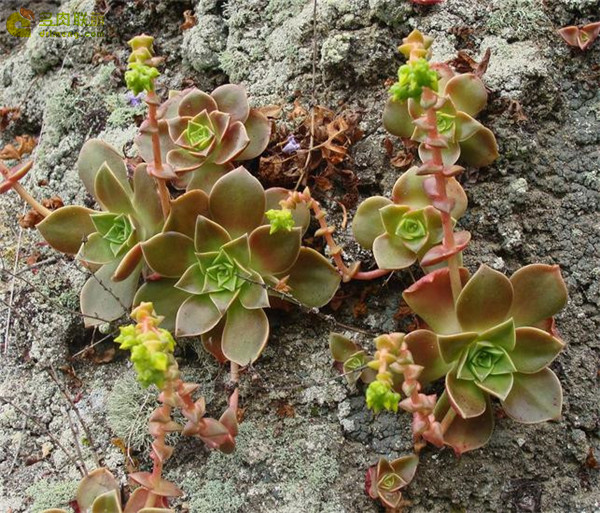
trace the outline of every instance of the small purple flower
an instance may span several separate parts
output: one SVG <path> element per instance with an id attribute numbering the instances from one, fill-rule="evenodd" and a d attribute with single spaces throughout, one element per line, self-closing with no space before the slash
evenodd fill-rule
<path id="1" fill-rule="evenodd" d="M 289 135 L 288 139 L 287 140 L 287 144 L 282 148 L 282 152 L 288 154 L 289 154 L 293 153 L 297 151 L 301 148 L 300 144 L 296 141 L 293 135 Z"/>
<path id="2" fill-rule="evenodd" d="M 130 91 L 128 91 L 125 96 L 129 104 L 134 107 L 139 106 L 143 100 L 144 94 L 142 93 L 135 95 Z"/>

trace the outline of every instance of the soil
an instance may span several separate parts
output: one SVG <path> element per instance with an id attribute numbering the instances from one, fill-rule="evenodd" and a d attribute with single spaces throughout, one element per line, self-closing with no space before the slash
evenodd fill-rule
<path id="1" fill-rule="evenodd" d="M 495 432 L 488 446 L 456 458 L 451 450 L 424 449 L 415 479 L 407 489 L 405 512 L 600 512 L 600 477 L 596 459 L 600 454 L 600 90 L 600 41 L 584 52 L 566 46 L 555 30 L 563 26 L 598 21 L 600 3 L 596 0 L 450 0 L 434 6 L 415 6 L 407 0 L 318 0 L 316 23 L 316 102 L 334 108 L 343 105 L 362 114 L 363 139 L 352 147 L 352 169 L 358 177 L 361 199 L 374 194 L 388 195 L 399 173 L 386 156 L 381 114 L 387 95 L 385 81 L 394 77 L 401 60 L 395 47 L 414 27 L 434 37 L 434 60 L 450 60 L 462 49 L 479 61 L 488 47 L 492 56 L 484 79 L 491 96 L 481 121 L 497 135 L 501 157 L 489 168 L 467 171 L 462 179 L 471 206 L 459 225 L 474 235 L 463 261 L 472 272 L 482 263 L 508 274 L 531 262 L 559 264 L 569 289 L 569 303 L 555 321 L 567 348 L 552 365 L 564 388 L 563 415 L 558 421 L 529 426 L 506 419 L 498 407 Z M 156 52 L 167 57 L 158 93 L 195 84 L 206 90 L 230 81 L 245 84 L 254 105 L 278 104 L 289 110 L 295 97 L 310 105 L 313 75 L 313 4 L 304 0 L 135 0 L 73 0 L 64 3 L 11 1 L 0 4 L 0 107 L 19 107 L 22 115 L 0 132 L 0 146 L 25 133 L 41 138 L 27 185 L 40 197 L 61 196 L 65 202 L 90 203 L 77 179 L 75 160 L 84 140 L 98 135 L 133 156 L 132 139 L 140 114 L 124 103 L 123 72 L 127 55 L 126 40 L 143 31 L 156 37 Z M 367 284 L 343 285 L 344 301 L 335 312 L 326 307 L 319 313 L 270 311 L 271 337 L 264 355 L 241 377 L 241 403 L 245 415 L 235 455 L 208 452 L 197 440 L 179 439 L 165 473 L 187 492 L 173 509 L 192 512 L 361 513 L 381 511 L 364 493 L 364 472 L 381 457 L 393 458 L 411 450 L 409 415 L 383 413 L 376 417 L 365 407 L 363 390 L 348 388 L 332 366 L 327 341 L 330 330 L 341 331 L 368 347 L 369 337 L 345 330 L 331 319 L 374 333 L 406 330 L 411 319 L 396 315 L 401 304 L 400 292 L 413 281 L 409 273 L 397 272 L 391 280 L 372 282 L 360 316 L 354 308 Z M 49 249 L 34 230 L 20 230 L 16 219 L 25 211 L 15 194 L 0 195 L 0 300 L 0 333 L 9 340 L 2 352 L 0 394 L 35 417 L 38 423 L 0 400 L 0 511 L 20 513 L 68 504 L 78 472 L 44 430 L 75 452 L 68 407 L 46 369 L 52 367 L 77 403 L 106 465 L 125 483 L 125 456 L 116 440 L 136 439 L 139 466 L 149 468 L 144 420 L 153 403 L 131 379 L 133 373 L 124 353 L 111 354 L 113 326 L 102 332 L 85 331 L 78 310 L 78 292 L 87 274 L 81 266 Z M 37 12 L 99 12 L 105 15 L 104 37 L 53 41 L 38 34 L 19 42 L 4 30 L 5 19 L 21 5 Z M 177 354 L 185 376 L 200 383 L 211 414 L 218 415 L 224 405 L 227 374 L 193 340 Z M 361 259 L 367 269 L 373 260 L 341 228 L 336 235 L 345 246 L 348 260 Z M 333 222 L 340 226 L 343 212 L 333 198 L 345 191 L 332 189 L 322 198 Z M 76 427 L 87 466 L 94 467 L 88 437 Z M 185 10 L 194 10 L 198 24 L 181 32 Z M 77 354 L 94 342 L 95 353 Z"/>

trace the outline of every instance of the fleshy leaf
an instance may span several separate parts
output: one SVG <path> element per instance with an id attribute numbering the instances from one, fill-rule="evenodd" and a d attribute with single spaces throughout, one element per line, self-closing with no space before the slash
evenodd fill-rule
<path id="1" fill-rule="evenodd" d="M 515 346 L 515 328 L 513 319 L 511 318 L 496 326 L 487 330 L 479 335 L 478 340 L 489 342 L 496 346 L 500 347 L 509 352 L 513 350 Z"/>
<path id="2" fill-rule="evenodd" d="M 220 165 L 210 162 L 204 162 L 198 169 L 185 176 L 189 178 L 186 185 L 188 191 L 199 189 L 204 191 L 209 194 L 213 186 L 220 178 L 233 169 L 233 166 L 229 163 Z"/>
<path id="3" fill-rule="evenodd" d="M 72 254 L 77 254 L 82 244 L 86 237 L 96 231 L 96 229 L 90 217 L 96 211 L 79 206 L 64 206 L 53 212 L 42 221 L 36 227 L 47 242 L 55 249 L 63 253 Z"/>
<path id="4" fill-rule="evenodd" d="M 92 506 L 91 513 L 120 513 L 122 512 L 119 493 L 116 489 L 101 495 L 97 497 Z"/>
<path id="5" fill-rule="evenodd" d="M 448 445 L 452 447 L 456 454 L 460 455 L 465 452 L 477 449 L 485 445 L 489 440 L 492 434 L 494 426 L 494 415 L 489 396 L 486 400 L 486 408 L 484 413 L 480 416 L 468 419 L 463 419 L 457 414 L 447 430 L 444 434 L 444 442 Z M 441 421 L 451 407 L 448 397 L 448 393 L 444 392 L 436 404 L 434 412 L 437 421 Z"/>
<path id="6" fill-rule="evenodd" d="M 414 209 L 421 209 L 430 206 L 431 202 L 424 189 L 425 176 L 417 175 L 419 167 L 413 166 L 401 175 L 394 185 L 392 193 L 392 199 L 394 203 L 402 205 L 407 205 Z M 459 219 L 464 213 L 467 207 L 467 198 L 463 188 L 455 178 L 450 178 L 446 180 L 446 188 L 448 197 L 454 200 L 454 205 L 451 211 L 451 216 L 455 219 Z"/>
<path id="7" fill-rule="evenodd" d="M 352 231 L 357 242 L 366 249 L 371 249 L 376 238 L 384 233 L 384 227 L 381 218 L 380 209 L 393 203 L 388 199 L 381 196 L 373 196 L 362 202 L 358 207 L 352 223 Z"/>
<path id="8" fill-rule="evenodd" d="M 89 278 L 82 288 L 80 296 L 80 304 L 85 326 L 90 327 L 115 320 L 129 312 L 138 283 L 141 270 L 141 265 L 123 281 L 115 282 L 110 279 L 118 267 L 119 261 L 115 261 L 101 267 L 93 276 Z"/>
<path id="9" fill-rule="evenodd" d="M 485 106 L 487 102 L 487 91 L 481 79 L 472 73 L 462 73 L 451 78 L 447 83 L 445 87 L 445 93 L 449 96 L 457 110 L 462 111 L 472 116 L 476 116 Z"/>
<path id="10" fill-rule="evenodd" d="M 480 416 L 485 411 L 486 405 L 485 393 L 472 381 L 462 380 L 457 377 L 455 371 L 448 373 L 446 377 L 446 390 L 452 406 L 462 418 L 466 419 Z"/>
<path id="11" fill-rule="evenodd" d="M 244 126 L 241 122 L 234 122 L 224 135 L 220 144 L 213 152 L 212 158 L 216 164 L 221 165 L 225 164 L 238 157 L 249 144 L 250 140 Z"/>
<path id="12" fill-rule="evenodd" d="M 291 267 L 295 262 L 299 254 L 301 243 L 301 228 L 293 228 L 291 231 L 281 230 L 271 234 L 269 226 L 260 226 L 253 231 L 249 237 L 250 255 L 251 253 L 250 267 L 257 271 L 260 275 L 282 273 Z"/>
<path id="13" fill-rule="evenodd" d="M 185 300 L 191 296 L 187 293 L 174 287 L 177 280 L 169 279 L 159 279 L 161 280 L 149 281 L 143 284 L 136 293 L 133 303 L 134 307 L 138 305 L 142 302 L 152 302 L 158 315 L 165 316 L 160 327 L 172 332 L 175 330 L 176 317 L 178 309 Z"/>
<path id="14" fill-rule="evenodd" d="M 243 167 L 238 167 L 221 178 L 216 182 L 211 192 L 209 202 L 212 219 L 226 229 L 232 237 L 237 237 L 245 233 L 249 233 L 260 224 L 263 218 L 266 201 L 264 191 L 260 182 Z"/>
<path id="15" fill-rule="evenodd" d="M 465 332 L 463 333 L 448 335 L 442 335 L 438 336 L 438 343 L 441 356 L 446 363 L 449 364 L 457 360 L 465 348 L 466 349 L 477 337 L 477 332 Z"/>
<path id="16" fill-rule="evenodd" d="M 460 142 L 460 160 L 469 166 L 478 168 L 490 165 L 498 156 L 498 146 L 494 134 L 487 128 L 482 126 L 475 134 L 469 138 Z"/>
<path id="17" fill-rule="evenodd" d="M 225 318 L 222 318 L 220 322 L 211 330 L 205 333 L 203 333 L 201 337 L 203 346 L 207 352 L 209 352 L 215 359 L 221 363 L 225 363 L 227 359 L 223 354 L 221 345 L 222 339 L 222 335 L 225 324 Z"/>
<path id="18" fill-rule="evenodd" d="M 546 368 L 536 373 L 530 374 L 515 373 L 513 386 L 506 400 L 501 403 L 507 414 L 516 421 L 528 424 L 541 422 L 556 419 L 560 416 L 562 407 L 562 391 L 560 383 L 555 374 L 550 369 Z"/>
<path id="19" fill-rule="evenodd" d="M 117 150 L 105 142 L 98 139 L 90 139 L 82 146 L 77 163 L 79 175 L 87 191 L 94 196 L 95 192 L 95 185 L 96 175 L 103 164 L 106 163 L 125 191 L 131 192 L 127 176 L 127 170 L 123 158 Z"/>
<path id="20" fill-rule="evenodd" d="M 133 205 L 137 217 L 141 222 L 141 239 L 146 240 L 160 231 L 163 225 L 164 220 L 160 201 L 155 180 L 148 174 L 146 164 L 141 164 L 136 167 L 133 177 L 134 190 Z"/>
<path id="21" fill-rule="evenodd" d="M 236 160 L 249 160 L 257 157 L 264 151 L 268 144 L 271 132 L 271 125 L 267 117 L 255 109 L 251 109 L 248 117 L 244 124 L 250 142 L 243 152 L 236 157 Z"/>
<path id="22" fill-rule="evenodd" d="M 360 350 L 360 347 L 348 338 L 340 334 L 333 332 L 331 332 L 329 336 L 329 344 L 331 353 L 335 361 L 344 363 L 349 358 Z"/>
<path id="23" fill-rule="evenodd" d="M 101 495 L 110 492 L 116 492 L 120 503 L 120 494 L 119 496 L 120 487 L 118 482 L 112 474 L 106 468 L 99 468 L 90 472 L 81 480 L 77 491 L 76 498 L 79 508 L 85 511 L 90 510 L 95 500 Z"/>
<path id="24" fill-rule="evenodd" d="M 563 308 L 567 301 L 567 289 L 560 272 L 560 268 L 556 265 L 535 264 L 524 267 L 515 272 L 510 279 L 514 292 L 514 297 L 511 314 L 517 327 L 534 325 L 540 321 L 551 317 Z"/>
<path id="25" fill-rule="evenodd" d="M 222 337 L 222 350 L 224 355 L 230 360 L 237 363 L 243 367 L 255 361 L 259 356 L 266 345 L 269 333 L 269 325 L 267 317 L 262 309 L 255 309 L 249 310 L 245 308 L 238 302 L 234 302 L 228 310 L 224 329 Z"/>
<path id="26" fill-rule="evenodd" d="M 483 390 L 502 400 L 505 400 L 511 390 L 513 383 L 513 374 L 509 373 L 508 374 L 490 375 L 482 382 L 477 382 L 477 385 Z"/>
<path id="27" fill-rule="evenodd" d="M 164 231 L 167 232 L 171 231 L 181 233 L 191 238 L 195 236 L 196 220 L 198 216 L 204 216 L 208 214 L 208 197 L 206 193 L 200 190 L 193 190 L 185 193 L 176 199 L 171 201 L 171 211 L 165 224 Z"/>
<path id="28" fill-rule="evenodd" d="M 399 137 L 410 138 L 414 130 L 413 120 L 408 111 L 408 105 L 406 101 L 397 101 L 390 97 L 385 106 L 383 114 L 383 125 L 388 132 Z"/>
<path id="29" fill-rule="evenodd" d="M 292 268 L 285 273 L 289 275 L 287 283 L 290 287 L 290 292 L 293 297 L 305 306 L 314 307 L 321 307 L 328 303 L 336 293 L 342 278 L 339 274 L 327 259 L 313 249 L 301 247 L 298 258 Z"/>
<path id="30" fill-rule="evenodd" d="M 215 100 L 218 106 L 218 110 L 230 114 L 232 122 L 239 121 L 244 123 L 248 117 L 250 112 L 247 95 L 245 88 L 239 85 L 231 84 L 227 84 L 219 87 L 214 90 L 211 95 Z"/>
<path id="31" fill-rule="evenodd" d="M 180 233 L 174 232 L 167 232 L 158 234 L 142 244 L 142 248 L 146 262 L 153 271 L 166 278 L 177 278 L 181 276 L 188 267 L 196 262 L 193 240 L 189 237 Z"/>
<path id="32" fill-rule="evenodd" d="M 201 253 L 214 252 L 218 252 L 220 248 L 231 240 L 226 230 L 213 221 L 201 215 L 197 218 L 194 238 L 195 248 L 197 252 Z"/>
<path id="33" fill-rule="evenodd" d="M 252 273 L 249 279 L 253 282 L 248 281 L 241 289 L 239 295 L 239 299 L 242 305 L 247 309 L 268 308 L 270 305 L 268 294 L 264 282 L 258 273 Z"/>
<path id="34" fill-rule="evenodd" d="M 478 270 L 467 283 L 458 297 L 456 308 L 456 314 L 461 325 L 465 330 L 481 332 L 497 325 L 505 320 L 510 311 L 513 298 L 513 289 L 509 280 L 502 274 L 482 264 Z"/>
<path id="35" fill-rule="evenodd" d="M 522 327 L 516 329 L 516 345 L 510 356 L 517 370 L 522 373 L 534 373 L 538 372 L 550 364 L 564 347 L 564 343 L 546 332 L 536 328 L 530 327 Z"/>
<path id="36" fill-rule="evenodd" d="M 181 98 L 178 104 L 178 116 L 193 117 L 202 112 L 205 111 L 209 113 L 218 109 L 218 105 L 212 96 L 196 88 L 194 88 L 181 93 Z"/>
<path id="37" fill-rule="evenodd" d="M 178 311 L 176 319 L 176 336 L 196 336 L 207 332 L 216 326 L 222 317 L 222 314 L 210 298 L 208 294 L 202 295 L 194 295 L 185 300 Z"/>
<path id="38" fill-rule="evenodd" d="M 131 201 L 131 190 L 129 184 L 125 189 L 108 166 L 104 163 L 96 174 L 94 185 L 94 195 L 98 201 L 107 211 L 117 213 L 130 214 L 134 211 Z"/>
<path id="39" fill-rule="evenodd" d="M 441 268 L 426 275 L 404 291 L 403 298 L 412 309 L 419 316 L 438 334 L 447 334 L 458 333 L 463 331 L 458 321 L 455 310 L 450 283 L 448 268 Z M 468 270 L 460 268 L 461 281 L 464 285 L 468 278 Z"/>
<path id="40" fill-rule="evenodd" d="M 379 269 L 403 269 L 408 267 L 414 263 L 417 258 L 416 254 L 405 246 L 399 238 L 390 236 L 386 233 L 377 237 L 373 244 L 373 253 Z"/>
<path id="41" fill-rule="evenodd" d="M 450 365 L 446 364 L 441 355 L 436 334 L 428 330 L 419 330 L 413 331 L 405 336 L 404 340 L 412 354 L 415 364 L 425 367 L 419 377 L 419 382 L 424 385 L 440 378 L 446 374 L 450 368 Z"/>

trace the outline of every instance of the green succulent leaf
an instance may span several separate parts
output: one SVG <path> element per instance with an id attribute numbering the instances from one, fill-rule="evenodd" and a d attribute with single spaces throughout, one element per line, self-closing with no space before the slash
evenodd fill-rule
<path id="1" fill-rule="evenodd" d="M 262 278 L 257 272 L 250 272 L 249 280 L 242 287 L 239 294 L 240 303 L 247 309 L 268 308 L 270 304 L 266 287 Z"/>
<path id="2" fill-rule="evenodd" d="M 499 155 L 497 142 L 493 133 L 487 128 L 482 125 L 480 129 L 475 132 L 472 136 L 460 142 L 460 161 L 469 166 L 478 168 L 490 165 Z"/>
<path id="3" fill-rule="evenodd" d="M 449 96 L 456 109 L 465 113 L 471 116 L 476 116 L 485 106 L 487 102 L 487 92 L 482 80 L 473 73 L 462 73 L 451 78 L 446 84 L 444 90 L 445 95 Z"/>
<path id="4" fill-rule="evenodd" d="M 206 193 L 200 190 L 193 190 L 185 193 L 176 199 L 171 201 L 171 210 L 164 226 L 164 232 L 172 231 L 181 233 L 191 238 L 195 237 L 196 228 L 196 224 L 198 216 L 204 216 L 208 215 L 208 197 Z"/>
<path id="5" fill-rule="evenodd" d="M 102 265 L 110 262 L 115 259 L 115 254 L 112 250 L 110 244 L 100 233 L 96 232 L 91 234 L 87 239 L 87 241 L 82 245 L 77 257 L 79 259 L 88 263 Z"/>
<path id="6" fill-rule="evenodd" d="M 244 123 L 245 128 L 250 141 L 242 153 L 235 158 L 238 160 L 249 160 L 257 157 L 263 153 L 269 143 L 271 132 L 271 124 L 266 116 L 255 109 L 250 109 L 248 117 Z"/>
<path id="7" fill-rule="evenodd" d="M 93 210 L 78 206 L 66 206 L 58 209 L 51 213 L 41 222 L 36 227 L 47 242 L 55 249 L 63 253 L 72 254 L 77 254 L 84 240 L 91 234 L 96 231 L 90 215 L 95 213 Z"/>
<path id="8" fill-rule="evenodd" d="M 236 237 L 246 233 L 250 233 L 253 229 L 260 225 L 264 215 L 266 201 L 264 191 L 260 182 L 243 167 L 239 167 L 221 178 L 216 182 L 210 195 L 209 201 L 211 216 L 214 221 L 225 228 L 231 236 Z"/>
<path id="9" fill-rule="evenodd" d="M 188 122 L 185 132 L 185 136 L 189 144 L 197 151 L 204 150 L 212 141 L 214 137 L 214 133 L 210 126 L 201 122 L 195 117 Z"/>
<path id="10" fill-rule="evenodd" d="M 266 226 L 262 226 L 255 229 L 251 234 L 249 238 L 250 254 L 251 254 L 250 267 L 254 269 L 261 275 L 282 273 L 289 269 L 296 261 L 300 252 L 301 242 L 301 228 L 293 228 L 289 230 L 272 233 L 272 227 Z"/>
<path id="11" fill-rule="evenodd" d="M 162 279 L 144 283 L 139 289 L 136 294 L 133 301 L 133 306 L 136 306 L 143 302 L 152 302 L 157 313 L 164 317 L 161 326 L 165 329 L 173 332 L 175 328 L 177 311 L 183 302 L 191 295 L 175 287 L 177 280 L 169 279 Z"/>
<path id="12" fill-rule="evenodd" d="M 131 202 L 131 187 L 124 188 L 110 168 L 105 163 L 101 166 L 96 175 L 94 185 L 94 195 L 103 208 L 108 211 L 114 213 L 129 214 L 133 213 L 133 206 Z"/>
<path id="13" fill-rule="evenodd" d="M 87 328 L 118 319 L 129 311 L 137 288 L 141 270 L 141 264 L 124 280 L 117 282 L 113 281 L 112 277 L 119 265 L 118 259 L 101 267 L 93 276 L 88 279 L 81 290 L 80 299 L 81 310 L 84 317 L 84 323 Z"/>
<path id="14" fill-rule="evenodd" d="M 523 373 L 535 373 L 540 371 L 552 362 L 564 347 L 563 342 L 544 331 L 533 327 L 521 327 L 516 329 L 516 344 L 514 349 L 511 353 L 511 358 L 518 372 Z"/>
<path id="15" fill-rule="evenodd" d="M 374 241 L 378 236 L 382 235 L 385 231 L 380 212 L 382 208 L 393 204 L 390 200 L 381 196 L 374 196 L 367 199 L 360 204 L 353 219 L 352 230 L 355 238 L 360 245 L 367 249 L 371 249 Z"/>
<path id="16" fill-rule="evenodd" d="M 462 418 L 467 419 L 480 416 L 486 410 L 486 398 L 485 394 L 473 381 L 461 379 L 456 376 L 456 371 L 451 371 L 446 376 L 446 390 L 452 406 Z"/>
<path id="17" fill-rule="evenodd" d="M 460 357 L 463 352 L 479 335 L 475 332 L 465 332 L 461 333 L 448 335 L 438 335 L 437 340 L 439 345 L 440 353 L 444 361 L 448 364 L 452 363 Z"/>
<path id="18" fill-rule="evenodd" d="M 562 391 L 559 380 L 550 369 L 545 368 L 534 374 L 514 373 L 514 383 L 509 394 L 502 403 L 505 412 L 516 421 L 528 424 L 541 422 L 556 419 L 560 416 L 562 407 Z"/>
<path id="19" fill-rule="evenodd" d="M 302 304 L 309 307 L 321 307 L 328 303 L 333 297 L 338 289 L 341 279 L 339 274 L 327 259 L 313 249 L 302 247 L 299 253 L 298 258 L 291 269 L 287 270 L 285 274 L 289 275 L 287 282 L 290 288 L 291 295 Z"/>
<path id="20" fill-rule="evenodd" d="M 560 272 L 560 268 L 556 265 L 535 264 L 524 267 L 515 272 L 510 279 L 514 292 L 514 300 L 512 306 L 511 315 L 514 319 L 517 327 L 524 326 L 531 326 L 558 313 L 565 305 L 567 301 L 567 289 Z"/>
<path id="21" fill-rule="evenodd" d="M 148 173 L 146 164 L 140 164 L 135 169 L 133 176 L 134 195 L 132 201 L 135 217 L 140 221 L 141 240 L 146 240 L 161 231 L 164 221 L 162 209 L 155 181 Z"/>
<path id="22" fill-rule="evenodd" d="M 186 185 L 188 191 L 193 190 L 201 190 L 209 194 L 215 183 L 222 177 L 233 169 L 233 166 L 229 163 L 220 165 L 212 162 L 204 162 L 194 171 L 184 176 Z"/>
<path id="23" fill-rule="evenodd" d="M 221 311 L 215 305 L 208 294 L 202 295 L 193 295 L 183 302 L 177 313 L 176 322 L 176 336 L 196 336 L 207 332 L 216 326 L 223 316 Z"/>
<path id="24" fill-rule="evenodd" d="M 146 262 L 153 271 L 166 278 L 179 278 L 185 271 L 188 267 L 196 262 L 193 240 L 189 237 L 180 233 L 174 232 L 167 232 L 158 234 L 142 244 L 142 249 Z"/>
<path id="25" fill-rule="evenodd" d="M 494 414 L 489 397 L 486 397 L 486 407 L 484 413 L 479 416 L 465 419 L 458 415 L 454 419 L 444 434 L 444 442 L 452 448 L 459 455 L 465 452 L 477 449 L 485 445 L 491 437 L 494 426 Z M 438 400 L 434 412 L 436 420 L 441 422 L 451 407 L 447 392 L 445 391 Z"/>
<path id="26" fill-rule="evenodd" d="M 234 84 L 226 84 L 215 89 L 211 94 L 218 106 L 218 110 L 230 114 L 233 122 L 238 121 L 245 122 L 250 114 L 250 110 L 246 91 L 244 87 Z"/>
<path id="27" fill-rule="evenodd" d="M 512 373 L 507 373 L 509 374 L 489 375 L 485 380 L 476 383 L 481 389 L 502 400 L 506 399 L 513 385 L 514 378 Z"/>
<path id="28" fill-rule="evenodd" d="M 222 350 L 224 355 L 230 360 L 237 363 L 243 367 L 255 361 L 260 355 L 267 343 L 269 332 L 269 325 L 267 317 L 262 309 L 246 309 L 240 302 L 235 302 L 228 308 L 225 326 L 223 331 L 222 340 Z"/>
<path id="29" fill-rule="evenodd" d="M 119 494 L 120 488 L 119 484 L 112 474 L 105 468 L 99 468 L 90 472 L 81 480 L 77 491 L 76 498 L 79 508 L 84 511 L 91 510 L 96 499 L 105 493 L 116 492 L 118 500 L 120 504 L 120 496 Z"/>
<path id="30" fill-rule="evenodd" d="M 419 329 L 412 332 L 405 336 L 404 341 L 407 345 L 412 355 L 415 364 L 425 367 L 419 376 L 419 382 L 424 385 L 440 378 L 446 374 L 451 367 L 442 357 L 438 343 L 438 336 L 429 330 Z"/>
<path id="31" fill-rule="evenodd" d="M 123 157 L 117 150 L 105 142 L 98 139 L 89 139 L 83 146 L 80 152 L 77 164 L 79 175 L 87 191 L 94 196 L 95 192 L 95 184 L 96 176 L 98 172 L 104 164 L 110 169 L 125 191 L 130 191 L 129 181 L 127 175 L 127 169 L 124 162 Z"/>
<path id="32" fill-rule="evenodd" d="M 442 268 L 434 271 L 426 275 L 404 291 L 403 298 L 416 314 L 420 316 L 437 334 L 444 335 L 463 332 L 457 318 L 451 289 L 448 268 Z M 466 283 L 468 276 L 468 271 L 463 268 L 459 268 L 462 284 Z"/>
<path id="33" fill-rule="evenodd" d="M 391 97 L 388 99 L 383 112 L 383 124 L 386 130 L 393 135 L 404 138 L 410 138 L 414 130 L 413 118 L 411 116 L 408 110 L 408 103 L 405 101 L 398 101 Z"/>
<path id="34" fill-rule="evenodd" d="M 379 269 L 403 269 L 408 267 L 417 261 L 417 255 L 404 244 L 402 240 L 386 233 L 376 238 L 373 244 L 373 253 Z"/>
<path id="35" fill-rule="evenodd" d="M 329 336 L 329 342 L 330 350 L 335 361 L 343 363 L 356 353 L 361 350 L 360 347 L 348 338 L 338 333 L 331 332 Z"/>
<path id="36" fill-rule="evenodd" d="M 480 332 L 497 325 L 506 319 L 511 309 L 513 295 L 513 291 L 510 281 L 502 274 L 483 264 L 464 287 L 457 301 L 456 312 L 459 321 L 464 330 Z"/>

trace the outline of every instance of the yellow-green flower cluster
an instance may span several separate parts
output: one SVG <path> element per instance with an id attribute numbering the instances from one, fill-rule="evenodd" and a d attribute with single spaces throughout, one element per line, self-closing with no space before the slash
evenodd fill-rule
<path id="1" fill-rule="evenodd" d="M 154 90 L 154 79 L 160 75 L 155 66 L 158 61 L 154 56 L 153 43 L 154 38 L 146 35 L 141 35 L 133 38 L 129 42 L 132 52 L 129 58 L 128 70 L 125 74 L 125 79 L 127 86 L 136 96 L 143 92 L 149 92 Z"/>
<path id="2" fill-rule="evenodd" d="M 428 61 L 424 58 L 420 58 L 401 66 L 398 71 L 398 81 L 391 86 L 390 93 L 396 101 L 404 101 L 410 98 L 419 99 L 422 93 L 423 88 L 427 87 L 437 92 L 438 84 L 438 76 L 436 71 L 431 69 Z"/>
<path id="3" fill-rule="evenodd" d="M 367 407 L 377 414 L 384 409 L 395 412 L 398 412 L 398 405 L 401 398 L 400 394 L 393 391 L 390 384 L 376 380 L 369 384 L 366 393 L 366 401 Z"/>
<path id="4" fill-rule="evenodd" d="M 175 342 L 170 332 L 157 326 L 163 318 L 157 316 L 152 307 L 152 303 L 143 303 L 133 311 L 132 316 L 139 323 L 120 327 L 120 334 L 114 341 L 120 344 L 120 349 L 131 350 L 131 359 L 138 376 L 138 380 L 146 387 L 154 383 L 159 389 L 164 386 L 167 372 L 171 364 L 175 362 L 172 355 L 175 347 Z"/>
<path id="5" fill-rule="evenodd" d="M 290 231 L 294 228 L 295 224 L 291 211 L 288 209 L 270 209 L 265 214 L 270 223 L 270 234 L 285 230 L 286 231 Z"/>

